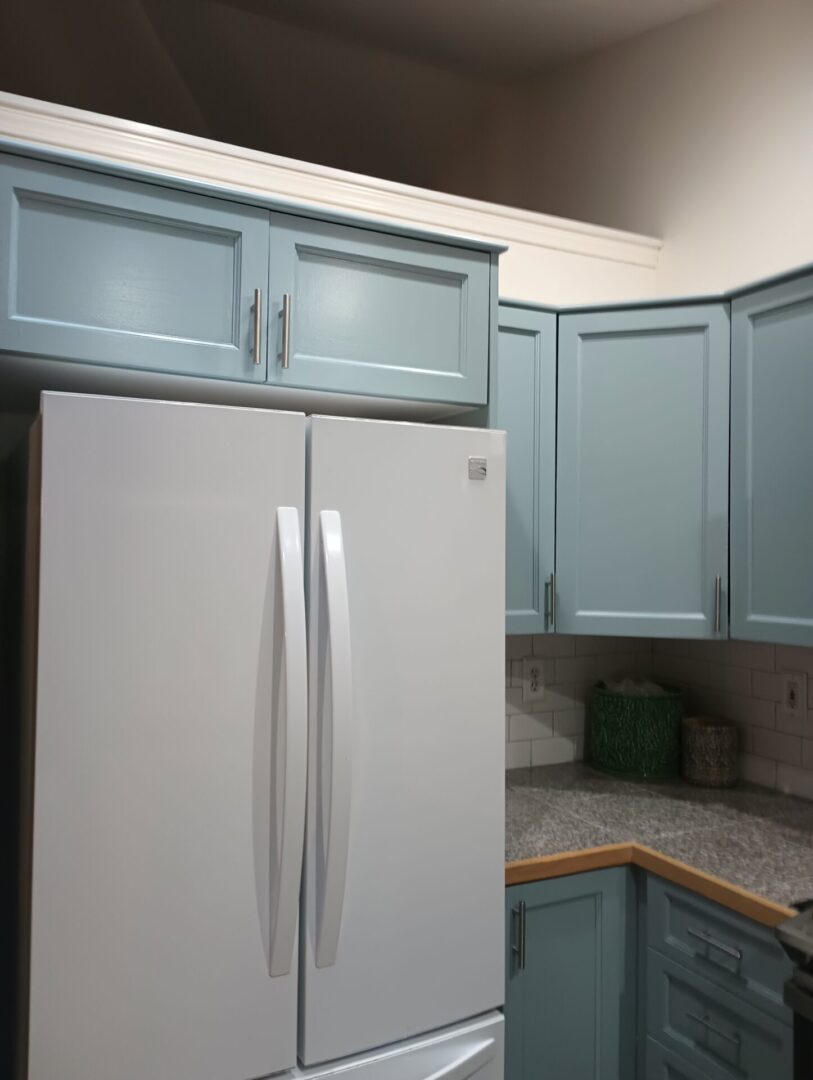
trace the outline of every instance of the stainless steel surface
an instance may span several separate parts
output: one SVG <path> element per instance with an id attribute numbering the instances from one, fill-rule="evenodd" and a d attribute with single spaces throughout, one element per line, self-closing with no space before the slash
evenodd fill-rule
<path id="1" fill-rule="evenodd" d="M 741 1039 L 739 1033 L 735 1032 L 732 1034 L 723 1030 L 711 1022 L 707 1015 L 701 1016 L 692 1012 L 686 1012 L 687 1018 L 699 1024 L 712 1035 L 721 1039 L 738 1048 L 740 1047 Z"/>
<path id="2" fill-rule="evenodd" d="M 254 289 L 253 317 L 253 354 L 254 364 L 258 366 L 261 362 L 262 306 L 262 289 Z"/>
<path id="3" fill-rule="evenodd" d="M 717 576 L 715 579 L 715 618 L 714 633 L 720 633 L 721 627 L 721 577 Z"/>
<path id="4" fill-rule="evenodd" d="M 469 479 L 485 480 L 487 476 L 487 459 L 482 457 L 468 457 L 468 475 Z"/>
<path id="5" fill-rule="evenodd" d="M 688 928 L 687 933 L 707 946 L 723 953 L 739 961 L 742 961 L 742 953 L 739 949 L 721 942 L 705 931 L 699 931 L 692 928 Z"/>
<path id="6" fill-rule="evenodd" d="M 292 298 L 291 294 L 283 294 L 280 316 L 282 323 L 281 366 L 285 369 L 289 369 L 290 359 L 290 340 L 291 326 Z"/>
<path id="7" fill-rule="evenodd" d="M 520 901 L 512 908 L 512 913 L 514 924 L 514 939 L 511 946 L 513 954 L 517 957 L 517 969 L 521 970 L 525 968 L 526 960 L 526 905 L 525 901 Z"/>
<path id="8" fill-rule="evenodd" d="M 556 622 L 556 586 L 555 573 L 551 573 L 549 577 L 549 594 L 550 598 L 549 605 L 549 625 L 551 629 L 555 630 Z"/>

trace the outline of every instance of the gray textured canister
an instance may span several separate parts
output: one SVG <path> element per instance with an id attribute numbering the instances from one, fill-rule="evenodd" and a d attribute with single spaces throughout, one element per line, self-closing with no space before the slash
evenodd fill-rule
<path id="1" fill-rule="evenodd" d="M 699 716 L 684 718 L 682 729 L 682 775 L 685 780 L 693 784 L 710 787 L 731 787 L 738 781 L 738 729 L 733 722 L 713 717 Z"/>

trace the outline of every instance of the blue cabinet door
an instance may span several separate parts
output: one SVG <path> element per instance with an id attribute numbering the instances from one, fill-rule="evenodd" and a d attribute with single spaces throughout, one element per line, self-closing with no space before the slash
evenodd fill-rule
<path id="1" fill-rule="evenodd" d="M 813 426 L 810 407 L 813 400 L 813 276 L 806 276 L 734 299 L 732 311 L 731 488 L 731 636 L 738 638 L 813 646 Z"/>
<path id="2" fill-rule="evenodd" d="M 238 380 L 263 381 L 267 372 L 264 342 L 260 344 L 259 363 L 255 363 L 252 307 L 255 289 L 267 290 L 269 215 L 267 211 L 77 169 L 0 154 L 0 352 Z"/>
<path id="3" fill-rule="evenodd" d="M 727 303 L 561 315 L 559 322 L 557 505 L 557 629 L 561 632 L 692 638 L 709 638 L 726 635 L 728 522 L 729 314 Z"/>
<path id="4" fill-rule="evenodd" d="M 506 1080 L 626 1080 L 634 1074 L 636 993 L 634 956 L 635 942 L 629 916 L 632 885 L 630 868 L 622 867 L 585 873 L 506 889 Z M 524 948 L 521 939 L 522 904 L 524 908 Z"/>
<path id="5" fill-rule="evenodd" d="M 491 260 L 490 253 L 390 235 L 364 228 L 275 214 L 271 226 L 269 381 L 297 388 L 476 405 L 487 401 L 490 320 L 492 315 Z"/>
<path id="6" fill-rule="evenodd" d="M 506 634 L 535 634 L 553 630 L 548 583 L 554 571 L 556 415 L 556 314 L 500 304 L 498 354 L 492 374 L 488 425 L 506 430 L 508 438 L 507 460 L 506 567 Z"/>

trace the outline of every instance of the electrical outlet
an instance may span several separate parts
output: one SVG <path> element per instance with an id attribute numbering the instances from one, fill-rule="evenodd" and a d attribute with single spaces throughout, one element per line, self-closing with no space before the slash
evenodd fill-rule
<path id="1" fill-rule="evenodd" d="M 781 707 L 786 714 L 793 715 L 803 715 L 806 709 L 806 675 L 792 672 L 783 672 L 782 677 L 782 692 Z"/>
<path id="2" fill-rule="evenodd" d="M 529 702 L 541 700 L 544 696 L 543 660 L 536 657 L 526 657 L 523 662 L 523 702 Z"/>

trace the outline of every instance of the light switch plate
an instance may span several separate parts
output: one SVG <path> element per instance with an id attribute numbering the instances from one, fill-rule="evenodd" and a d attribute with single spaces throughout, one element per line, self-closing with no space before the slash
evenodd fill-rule
<path id="1" fill-rule="evenodd" d="M 789 715 L 800 716 L 806 712 L 806 698 L 807 678 L 805 674 L 793 672 L 782 672 L 782 690 L 781 707 L 784 713 Z"/>
<path id="2" fill-rule="evenodd" d="M 543 659 L 531 656 L 523 659 L 523 702 L 531 702 L 540 700 L 544 698 L 544 676 Z"/>

